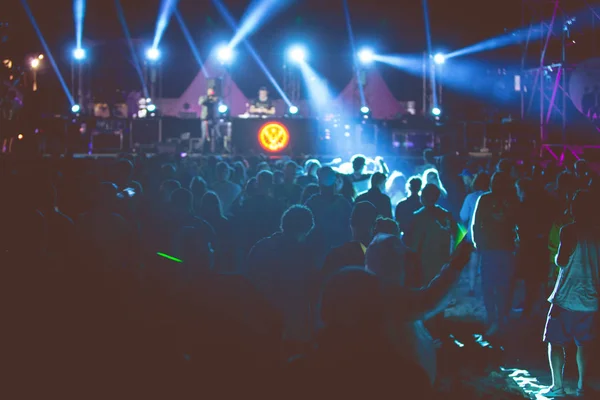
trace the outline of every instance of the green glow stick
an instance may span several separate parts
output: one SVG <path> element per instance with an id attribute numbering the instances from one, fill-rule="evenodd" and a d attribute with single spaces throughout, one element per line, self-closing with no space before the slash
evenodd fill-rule
<path id="1" fill-rule="evenodd" d="M 178 263 L 182 263 L 184 261 L 182 260 L 177 258 L 161 252 L 160 252 L 155 253 L 159 256 L 167 259 Z"/>

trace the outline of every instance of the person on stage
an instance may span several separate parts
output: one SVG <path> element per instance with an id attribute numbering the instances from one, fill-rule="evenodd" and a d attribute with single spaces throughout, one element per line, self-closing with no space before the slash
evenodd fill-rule
<path id="1" fill-rule="evenodd" d="M 206 142 L 210 144 L 211 152 L 214 152 L 215 148 L 214 131 L 217 114 L 218 106 L 220 99 L 216 94 L 214 88 L 208 87 L 206 96 L 200 96 L 198 104 L 202 107 L 201 116 L 201 135 L 201 143 L 200 148 L 204 151 Z"/>
<path id="2" fill-rule="evenodd" d="M 262 116 L 271 116 L 275 115 L 276 110 L 271 100 L 268 96 L 268 92 L 266 87 L 260 87 L 258 94 L 258 98 L 251 101 L 249 109 L 249 113 L 253 115 Z"/>

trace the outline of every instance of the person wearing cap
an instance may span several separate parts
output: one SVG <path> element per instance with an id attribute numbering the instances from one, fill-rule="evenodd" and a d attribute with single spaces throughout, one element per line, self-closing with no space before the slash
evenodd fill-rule
<path id="1" fill-rule="evenodd" d="M 474 177 L 473 173 L 468 169 L 463 169 L 463 170 L 459 175 L 462 179 L 465 188 L 467 193 L 470 193 Z"/>
<path id="2" fill-rule="evenodd" d="M 318 173 L 319 185 L 319 193 L 314 195 L 307 200 L 305 205 L 312 211 L 315 221 L 315 229 L 313 234 L 313 238 L 324 253 L 323 255 L 327 254 L 331 248 L 340 246 L 351 239 L 350 218 L 352 207 L 349 201 L 341 195 L 337 194 L 335 190 L 335 186 L 337 179 L 336 173 L 331 167 L 326 166 L 319 169 Z"/>

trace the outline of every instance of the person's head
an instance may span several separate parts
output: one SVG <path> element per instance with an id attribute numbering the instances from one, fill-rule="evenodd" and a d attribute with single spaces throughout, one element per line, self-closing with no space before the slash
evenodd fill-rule
<path id="1" fill-rule="evenodd" d="M 431 207 L 435 206 L 440 197 L 441 193 L 440 189 L 436 185 L 428 183 L 423 189 L 421 193 L 421 202 L 424 207 Z"/>
<path id="2" fill-rule="evenodd" d="M 594 208 L 594 200 L 593 196 L 589 191 L 583 190 L 579 190 L 574 195 L 570 205 L 570 209 L 571 215 L 574 221 L 578 223 L 582 223 L 589 224 L 597 221 L 599 217 L 595 217 Z"/>
<path id="3" fill-rule="evenodd" d="M 579 179 L 585 179 L 589 177 L 590 173 L 590 169 L 588 164 L 586 160 L 581 159 L 577 161 L 576 161 L 574 165 L 574 169 L 575 177 Z"/>
<path id="4" fill-rule="evenodd" d="M 215 91 L 214 88 L 210 87 L 207 90 L 207 95 L 209 96 L 213 96 L 215 95 Z"/>
<path id="5" fill-rule="evenodd" d="M 133 164 L 129 160 L 125 159 L 121 159 L 112 166 L 110 173 L 110 178 L 112 182 L 116 183 L 119 188 L 122 188 L 130 182 L 133 171 Z"/>
<path id="6" fill-rule="evenodd" d="M 521 202 L 525 201 L 525 199 L 530 198 L 532 194 L 533 186 L 533 181 L 529 178 L 522 178 L 517 181 L 515 185 L 517 190 L 517 194 Z"/>
<path id="7" fill-rule="evenodd" d="M 257 178 L 253 177 L 246 182 L 244 193 L 246 198 L 247 197 L 252 197 L 256 195 L 258 191 L 258 185 Z"/>
<path id="8" fill-rule="evenodd" d="M 231 172 L 231 170 L 229 166 L 226 162 L 219 162 L 216 167 L 216 177 L 217 181 L 225 181 L 229 180 Z"/>
<path id="9" fill-rule="evenodd" d="M 417 196 L 420 191 L 422 187 L 422 179 L 419 177 L 412 177 L 408 182 L 407 184 L 408 188 L 408 192 L 413 196 Z"/>
<path id="10" fill-rule="evenodd" d="M 514 194 L 513 180 L 509 172 L 501 171 L 497 171 L 492 175 L 490 187 L 492 194 L 496 195 L 505 196 L 509 196 Z"/>
<path id="11" fill-rule="evenodd" d="M 215 217 L 222 217 L 222 206 L 220 200 L 218 196 L 215 192 L 208 191 L 201 198 L 199 207 L 198 211 L 200 216 L 207 220 L 211 219 Z"/>
<path id="12" fill-rule="evenodd" d="M 161 166 L 161 180 L 163 181 L 171 179 L 174 179 L 176 175 L 176 169 L 174 165 L 170 164 L 165 164 Z"/>
<path id="13" fill-rule="evenodd" d="M 507 159 L 502 159 L 497 163 L 496 168 L 496 172 L 501 172 L 512 173 L 513 162 L 511 160 Z"/>
<path id="14" fill-rule="evenodd" d="M 385 234 L 378 234 L 373 240 L 369 246 L 366 253 L 365 260 L 366 268 L 374 273 L 382 279 L 392 281 L 404 285 L 405 280 L 406 256 L 406 248 L 399 237 Z"/>
<path id="15" fill-rule="evenodd" d="M 159 191 L 159 195 L 162 202 L 169 202 L 172 194 L 177 189 L 181 188 L 181 185 L 179 181 L 171 179 L 164 181 L 161 185 Z"/>
<path id="16" fill-rule="evenodd" d="M 321 294 L 320 307 L 320 315 L 325 327 L 337 330 L 346 330 L 350 333 L 363 332 L 371 330 L 379 330 L 384 323 L 383 312 L 385 303 L 380 285 L 380 280 L 372 273 L 361 267 L 347 267 L 334 274 L 326 283 Z"/>
<path id="17" fill-rule="evenodd" d="M 271 193 L 274 183 L 274 178 L 273 173 L 269 171 L 263 170 L 257 174 L 256 181 L 257 179 L 257 193 L 264 195 L 268 195 Z"/>
<path id="18" fill-rule="evenodd" d="M 304 206 L 298 205 L 294 205 L 285 211 L 281 219 L 281 223 L 280 228 L 283 234 L 294 239 L 299 242 L 303 242 L 310 233 L 314 227 L 314 220 L 313 215 L 310 209 Z"/>
<path id="19" fill-rule="evenodd" d="M 403 174 L 399 173 L 392 173 L 392 176 L 387 181 L 387 192 L 392 196 L 397 194 L 401 194 L 402 196 L 406 196 L 406 191 L 407 179 Z"/>
<path id="20" fill-rule="evenodd" d="M 490 175 L 485 172 L 481 172 L 476 175 L 474 179 L 473 178 L 472 187 L 473 191 L 486 191 L 486 192 L 490 190 Z"/>
<path id="21" fill-rule="evenodd" d="M 319 186 L 316 184 L 309 184 L 303 189 L 301 197 L 301 204 L 305 204 L 308 199 L 315 195 L 319 193 Z"/>
<path id="22" fill-rule="evenodd" d="M 383 192 L 385 191 L 385 186 L 387 178 L 384 174 L 380 172 L 377 172 L 372 175 L 371 180 L 371 188 L 375 188 L 378 189 Z"/>
<path id="23" fill-rule="evenodd" d="M 310 159 L 305 162 L 304 166 L 304 170 L 307 176 L 313 176 L 317 177 L 317 173 L 320 168 L 321 168 L 321 164 L 318 160 L 314 159 Z"/>
<path id="24" fill-rule="evenodd" d="M 335 187 L 336 181 L 337 179 L 335 171 L 329 166 L 326 166 L 319 169 L 317 175 L 318 175 L 319 185 L 322 191 L 333 191 Z"/>
<path id="25" fill-rule="evenodd" d="M 425 178 L 426 176 L 426 181 L 425 179 L 426 184 L 432 184 L 438 186 L 439 186 L 439 176 L 437 171 L 432 169 L 427 171 L 426 170 Z"/>
<path id="26" fill-rule="evenodd" d="M 285 165 L 283 173 L 284 173 L 284 182 L 290 184 L 295 183 L 296 178 L 298 169 L 298 165 L 293 161 L 288 161 Z"/>
<path id="27" fill-rule="evenodd" d="M 354 240 L 358 240 L 366 245 L 372 240 L 374 226 L 378 215 L 376 207 L 370 202 L 365 201 L 356 203 L 353 208 L 350 219 L 350 225 Z"/>
<path id="28" fill-rule="evenodd" d="M 190 182 L 189 188 L 192 193 L 193 193 L 194 197 L 195 198 L 200 199 L 206 193 L 207 189 L 207 184 L 205 180 L 200 176 L 194 176 Z"/>
<path id="29" fill-rule="evenodd" d="M 464 169 L 459 176 L 462 178 L 463 184 L 464 184 L 466 188 L 471 188 L 474 178 L 473 174 L 467 169 Z"/>
<path id="30" fill-rule="evenodd" d="M 192 212 L 193 208 L 193 196 L 192 192 L 188 190 L 183 188 L 179 188 L 174 191 L 171 195 L 170 203 L 173 210 L 179 213 L 188 213 Z"/>
<path id="31" fill-rule="evenodd" d="M 375 223 L 374 236 L 381 234 L 388 234 L 394 236 L 400 237 L 400 229 L 398 224 L 394 219 L 388 218 L 378 217 Z"/>
<path id="32" fill-rule="evenodd" d="M 246 173 L 246 167 L 242 161 L 236 161 L 233 166 L 234 168 L 233 178 L 235 182 L 235 183 L 243 185 L 246 181 L 247 180 Z"/>
<path id="33" fill-rule="evenodd" d="M 260 88 L 258 93 L 259 97 L 259 99 L 264 100 L 268 98 L 268 92 L 267 88 L 263 86 L 263 87 Z"/>
<path id="34" fill-rule="evenodd" d="M 423 151 L 423 159 L 426 164 L 430 164 L 434 165 L 435 164 L 435 160 L 434 153 L 433 149 L 429 148 L 428 148 Z"/>
<path id="35" fill-rule="evenodd" d="M 352 159 L 352 165 L 354 173 L 361 174 L 363 171 L 366 165 L 366 159 L 364 156 L 360 155 L 355 155 Z"/>

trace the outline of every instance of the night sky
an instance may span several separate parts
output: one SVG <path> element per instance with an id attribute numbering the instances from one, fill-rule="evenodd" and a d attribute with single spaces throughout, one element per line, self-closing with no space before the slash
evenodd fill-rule
<path id="1" fill-rule="evenodd" d="M 302 43 L 309 49 L 311 66 L 329 80 L 332 88 L 339 91 L 347 84 L 352 75 L 350 47 L 341 0 L 298 0 L 255 32 L 250 40 L 275 77 L 280 81 L 286 49 L 292 43 Z M 450 51 L 521 26 L 521 0 L 490 1 L 472 0 L 429 0 L 433 48 Z M 356 46 L 368 45 L 381 53 L 419 53 L 426 49 L 426 42 L 422 4 L 421 0 L 349 0 Z M 129 56 L 113 0 L 88 0 L 84 32 L 85 46 L 95 46 L 88 51 L 93 66 L 91 76 L 94 94 L 119 88 L 128 89 L 137 87 L 138 83 L 133 67 L 128 63 Z M 74 44 L 74 26 L 71 0 L 30 0 L 29 4 L 46 39 L 64 74 L 68 76 L 70 51 Z M 198 72 L 198 67 L 176 21 L 172 20 L 162 41 L 165 85 L 163 89 L 165 97 L 178 97 Z M 198 46 L 201 56 L 206 57 L 214 46 L 231 38 L 232 33 L 209 0 L 180 0 L 179 7 Z M 29 53 L 40 52 L 42 48 L 18 0 L 3 0 L 2 13 L 10 23 L 10 43 L 4 47 L 17 59 Z M 152 39 L 160 0 L 121 0 L 132 36 L 148 42 Z M 240 45 L 232 71 L 233 78 L 247 96 L 253 96 L 257 87 L 266 83 L 266 79 L 250 55 Z M 420 98 L 420 80 L 381 66 L 382 73 L 396 97 L 402 100 Z M 225 0 L 226 5 L 237 19 L 241 17 L 249 1 Z M 46 71 L 45 78 L 49 88 L 54 84 L 51 71 Z"/>

